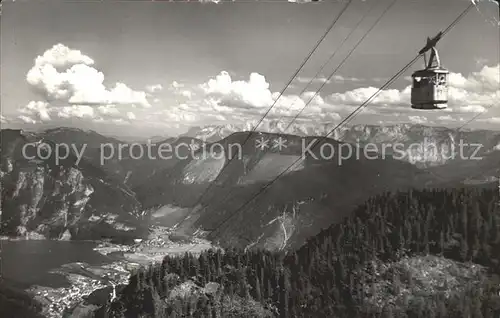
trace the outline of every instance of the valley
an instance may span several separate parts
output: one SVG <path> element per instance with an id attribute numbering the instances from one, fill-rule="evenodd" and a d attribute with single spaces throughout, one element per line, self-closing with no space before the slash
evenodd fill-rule
<path id="1" fill-rule="evenodd" d="M 0 5 L 1 26 L 0 171 L 0 318 L 500 318 L 500 65 L 498 60 L 499 0 L 338 1 L 326 0 L 156 0 L 148 1 L 2 1 Z"/>
<path id="2" fill-rule="evenodd" d="M 113 295 L 116 286 L 127 286 L 131 274 L 143 267 L 161 263 L 165 256 L 181 256 L 188 252 L 198 255 L 209 249 L 240 248 L 247 251 L 262 249 L 280 253 L 298 249 L 314 236 L 347 217 L 360 205 L 375 196 L 388 192 L 476 185 L 494 186 L 498 179 L 500 132 L 465 132 L 455 135 L 445 129 L 420 126 L 403 127 L 352 127 L 343 133 L 356 145 L 379 144 L 401 142 L 409 147 L 428 138 L 435 141 L 447 136 L 437 147 L 445 151 L 405 149 L 407 156 L 397 160 L 389 154 L 384 158 L 345 158 L 340 165 L 338 155 L 327 159 L 301 158 L 301 143 L 318 137 L 283 134 L 237 132 L 210 142 L 191 131 L 191 136 L 164 139 L 175 144 L 198 142 L 202 150 L 215 143 L 221 144 L 222 156 L 209 152 L 202 158 L 184 156 L 180 159 L 159 160 L 123 158 L 109 161 L 101 167 L 100 143 L 117 144 L 124 143 L 92 132 L 63 128 L 36 133 L 28 133 L 18 130 L 2 130 L 1 160 L 2 192 L 2 234 L 5 239 L 1 258 L 13 260 L 4 264 L 3 275 L 21 284 L 43 304 L 46 317 L 59 317 L 63 311 L 82 312 L 96 310 Z M 11 246 L 18 244 L 47 244 L 71 245 L 76 254 L 44 267 L 40 267 L 30 275 L 32 268 L 21 271 L 14 265 L 27 257 L 32 262 L 37 260 L 33 253 L 18 257 Z M 42 141 L 55 144 L 69 142 L 88 146 L 84 158 L 76 165 L 75 154 L 57 165 L 53 156 L 44 159 L 28 160 L 22 156 L 22 145 Z M 465 138 L 470 142 L 486 142 L 481 154 L 483 159 L 474 163 L 457 159 L 442 161 L 455 138 Z M 288 140 L 286 150 L 260 149 L 254 146 L 260 138 Z M 229 145 L 242 144 L 246 143 L 239 158 L 228 158 Z M 41 259 L 48 257 L 53 247 L 34 248 Z M 72 245 L 79 243 L 89 242 L 89 255 Z M 334 139 L 326 139 L 321 143 L 340 148 L 344 144 Z M 260 194 L 266 184 L 279 176 L 278 180 Z M 59 285 L 49 287 L 56 277 Z M 252 200 L 258 193 L 260 200 Z M 10 272 L 5 266 L 14 266 Z"/>
<path id="3" fill-rule="evenodd" d="M 173 241 L 169 239 L 171 233 L 170 228 L 160 227 L 153 227 L 149 236 L 143 240 L 138 240 L 136 244 L 123 245 L 106 242 L 43 240 L 35 240 L 23 239 L 19 240 L 5 239 L 1 240 L 3 262 L 2 267 L 2 275 L 28 291 L 38 301 L 43 305 L 42 314 L 47 317 L 60 317 L 65 312 L 73 312 L 91 309 L 94 307 L 81 305 L 89 297 L 96 297 L 101 300 L 112 296 L 116 289 L 127 284 L 131 274 L 142 266 L 161 262 L 165 255 L 182 255 L 187 252 L 195 254 L 214 247 L 210 242 L 202 239 L 196 239 L 180 241 Z M 25 264 L 22 268 L 18 264 Z M 93 295 L 102 295 L 98 297 Z"/>

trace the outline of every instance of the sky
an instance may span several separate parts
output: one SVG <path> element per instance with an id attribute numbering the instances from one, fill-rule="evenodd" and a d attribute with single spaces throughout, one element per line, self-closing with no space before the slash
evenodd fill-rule
<path id="1" fill-rule="evenodd" d="M 280 92 L 346 3 L 342 1 L 327 1 L 301 4 L 284 1 L 236 1 L 219 3 L 150 1 L 22 2 L 3 2 L 1 18 L 1 118 L 3 127 L 38 128 L 65 126 L 89 129 L 116 136 L 172 136 L 180 134 L 195 126 L 230 124 L 251 128 L 270 107 L 275 104 L 258 130 L 265 130 L 274 123 L 288 124 L 303 107 L 308 104 L 293 125 L 307 126 L 337 122 L 346 117 L 413 58 L 424 45 L 427 36 L 433 36 L 448 26 L 469 4 L 469 0 L 398 0 L 354 51 L 350 52 L 393 0 L 354 0 L 322 43 L 278 100 Z M 437 45 L 442 65 L 450 71 L 449 109 L 436 112 L 410 109 L 409 80 L 411 72 L 423 67 L 423 61 L 418 62 L 390 87 L 380 93 L 351 123 L 356 124 L 380 124 L 413 123 L 443 126 L 455 128 L 482 112 L 469 128 L 500 129 L 499 43 L 498 6 L 485 0 L 478 3 Z M 335 51 L 334 56 L 315 80 L 307 84 Z M 337 67 L 338 69 L 327 83 L 322 85 Z M 348 54 L 348 59 L 338 68 Z"/>

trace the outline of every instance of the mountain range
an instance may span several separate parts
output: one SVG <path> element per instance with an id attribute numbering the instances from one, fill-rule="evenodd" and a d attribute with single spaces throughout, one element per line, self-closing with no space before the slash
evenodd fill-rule
<path id="1" fill-rule="evenodd" d="M 131 235 L 140 235 L 141 227 L 139 220 L 140 204 L 133 193 L 122 183 L 116 181 L 116 177 L 90 161 L 83 160 L 76 164 L 77 158 L 72 155 L 58 162 L 54 153 L 47 152 L 50 146 L 41 150 L 39 156 L 33 148 L 24 146 L 28 144 L 44 142 L 51 146 L 56 144 L 45 138 L 45 134 L 24 133 L 18 130 L 1 130 L 1 168 L 2 198 L 2 234 L 24 236 L 35 238 L 82 239 L 95 239 L 108 238 L 117 239 Z"/>
<path id="2" fill-rule="evenodd" d="M 328 137 L 336 140 L 340 140 L 363 147 L 367 145 L 376 145 L 378 149 L 382 149 L 382 145 L 386 145 L 386 153 L 391 154 L 392 146 L 397 144 L 409 152 L 402 159 L 415 164 L 426 167 L 439 165 L 454 159 L 460 159 L 458 153 L 458 143 L 463 142 L 464 157 L 469 158 L 477 151 L 474 157 L 483 155 L 500 149 L 500 131 L 453 129 L 442 127 L 434 127 L 417 124 L 371 125 L 348 125 L 337 128 L 335 124 L 305 125 L 296 124 L 289 127 L 280 121 L 272 121 L 257 130 L 279 134 L 286 134 L 304 137 L 309 136 L 324 136 L 333 131 Z M 208 142 L 215 142 L 240 131 L 250 131 L 253 126 L 249 124 L 240 126 L 231 124 L 225 125 L 212 125 L 201 127 L 192 127 L 184 136 L 195 138 Z M 456 144 L 454 155 L 453 151 L 452 144 Z"/>
<path id="3" fill-rule="evenodd" d="M 451 129 L 416 125 L 370 126 L 350 126 L 327 140 L 304 131 L 291 134 L 239 131 L 232 125 L 192 129 L 183 136 L 166 138 L 150 148 L 156 155 L 162 144 L 167 144 L 178 151 L 177 155 L 164 159 L 136 155 L 125 150 L 121 157 L 109 155 L 110 149 L 130 145 L 115 138 L 101 135 L 95 132 L 69 128 L 58 128 L 30 134 L 19 130 L 1 130 L 2 231 L 3 235 L 30 235 L 36 237 L 77 239 L 100 238 L 135 238 L 144 236 L 153 215 L 164 208 L 171 210 L 163 219 L 165 224 L 174 225 L 178 233 L 203 236 L 222 245 L 232 245 L 246 248 L 261 247 L 280 250 L 300 246 L 306 238 L 337 221 L 371 196 L 390 190 L 414 188 L 452 186 L 495 182 L 500 172 L 500 133 L 493 131 L 456 131 Z M 80 161 L 75 153 L 58 165 L 53 156 L 43 160 L 23 158 L 21 150 L 26 143 L 44 141 L 51 144 L 64 143 L 87 147 Z M 451 146 L 460 140 L 469 144 L 482 144 L 481 149 L 464 149 L 465 157 L 475 155 L 483 159 L 451 158 Z M 340 152 L 321 158 L 321 149 L 347 149 L 348 145 L 353 149 L 362 149 L 365 153 L 359 157 L 343 157 Z M 382 156 L 380 152 L 384 144 L 401 144 L 400 153 L 390 150 Z M 286 147 L 270 147 L 280 140 L 286 140 Z M 304 146 L 315 145 L 305 157 Z M 107 158 L 103 163 L 103 151 L 108 151 Z"/>

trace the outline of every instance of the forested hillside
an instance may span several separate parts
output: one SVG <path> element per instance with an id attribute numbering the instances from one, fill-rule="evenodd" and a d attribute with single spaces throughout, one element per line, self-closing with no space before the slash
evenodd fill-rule
<path id="1" fill-rule="evenodd" d="M 374 197 L 361 206 L 347 219 L 322 231 L 293 253 L 286 255 L 264 251 L 225 250 L 225 252 L 209 250 L 196 257 L 188 253 L 183 257 L 165 257 L 162 263 L 141 270 L 131 277 L 129 284 L 113 303 L 104 306 L 96 313 L 98 317 L 418 317 L 500 317 L 500 279 L 500 209 L 498 192 L 492 189 L 463 189 L 389 193 Z"/>
<path id="2" fill-rule="evenodd" d="M 31 297 L 32 296 L 21 289 L 6 281 L 2 278 L 0 278 L 0 317 L 32 318 L 43 318 L 42 311 L 42 305 Z"/>

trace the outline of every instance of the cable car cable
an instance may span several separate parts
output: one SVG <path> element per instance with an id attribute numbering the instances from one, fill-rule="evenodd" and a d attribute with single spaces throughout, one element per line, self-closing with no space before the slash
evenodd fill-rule
<path id="1" fill-rule="evenodd" d="M 359 110 L 367 106 L 370 101 L 381 91 L 387 86 L 388 86 L 393 82 L 403 73 L 415 63 L 421 55 L 421 53 L 414 58 L 405 66 L 399 71 L 375 93 L 371 96 L 363 103 L 352 113 L 348 116 L 338 125 L 333 129 L 325 136 L 320 141 L 327 139 L 329 135 L 339 127 L 354 114 Z M 290 165 L 282 172 L 272 180 L 265 185 L 261 189 L 242 205 L 232 213 L 215 228 L 218 229 L 228 222 L 232 218 L 273 184 L 282 176 L 287 172 L 301 160 L 301 158 L 299 158 Z M 443 36 L 451 30 L 465 15 L 474 5 L 469 3 L 469 6 L 451 23 L 449 27 L 445 29 L 442 34 Z M 311 149 L 318 145 L 317 143 L 311 147 Z"/>
<path id="2" fill-rule="evenodd" d="M 312 150 L 321 142 L 328 138 L 332 133 L 356 113 L 360 109 L 367 106 L 368 103 L 381 91 L 387 86 L 389 86 L 394 81 L 409 68 L 418 60 L 419 56 L 417 56 L 400 71 L 394 76 L 383 86 L 352 113 L 348 116 L 339 124 L 334 128 L 326 135 L 321 138 L 314 143 L 310 148 Z M 264 186 L 255 194 L 226 219 L 216 228 L 218 228 L 227 222 L 231 217 L 235 215 L 261 194 L 273 184 L 286 173 L 300 161 L 303 160 L 301 156 L 296 160 L 278 175 Z"/>
<path id="3" fill-rule="evenodd" d="M 466 122 L 457 128 L 456 127 L 456 131 L 457 133 L 466 126 L 475 120 L 479 117 L 484 113 L 484 111 L 476 114 L 470 119 Z M 473 178 L 475 178 L 483 174 L 484 173 L 479 173 L 481 174 L 476 174 L 471 177 L 468 177 L 468 179 Z M 485 108 L 487 110 L 494 106 L 495 104 L 496 103 L 492 103 Z M 444 139 L 440 141 L 443 141 L 447 139 Z"/>
<path id="4" fill-rule="evenodd" d="M 309 60 L 318 48 L 319 46 L 334 27 L 353 1 L 354 0 L 349 0 L 346 4 L 338 14 L 322 36 L 318 41 L 311 51 L 306 57 L 282 90 L 272 104 L 254 127 L 248 134 L 241 147 L 245 145 L 251 137 L 253 132 L 254 132 L 274 107 L 286 90 L 291 84 L 298 74 Z M 217 181 L 224 171 L 230 164 L 234 157 L 231 157 L 221 170 L 215 179 L 208 186 L 197 200 L 193 207 L 196 208 L 197 206 Z"/>
<path id="5" fill-rule="evenodd" d="M 446 29 L 442 32 L 441 38 L 453 28 L 469 11 L 472 7 L 476 7 L 475 6 L 472 2 Z M 482 115 L 483 111 L 474 116 L 464 124 L 456 129 L 456 132 L 458 132 L 463 128 L 472 122 L 477 118 Z M 486 109 L 487 109 L 491 108 L 494 104 L 490 104 Z M 500 16 L 500 7 L 499 9 L 499 18 Z M 500 61 L 500 57 L 499 55 L 499 59 Z"/>
<path id="6" fill-rule="evenodd" d="M 303 95 L 315 79 L 319 78 L 320 75 L 325 68 L 330 62 L 337 54 L 339 50 L 343 47 L 345 43 L 358 28 L 368 15 L 370 13 L 375 9 L 377 2 L 374 1 L 372 6 L 369 9 L 358 22 L 354 28 L 353 27 L 347 36 L 346 36 L 334 52 L 330 56 L 328 60 L 324 63 L 316 74 L 311 79 L 304 88 L 299 94 L 299 97 Z M 306 106 L 305 105 L 286 127 L 283 132 L 285 132 L 289 129 L 292 124 L 300 115 Z M 296 104 L 294 102 L 290 108 Z M 330 80 L 328 79 L 325 81 L 327 82 Z"/>
<path id="7" fill-rule="evenodd" d="M 285 129 L 285 132 L 300 115 L 304 110 L 314 99 L 324 87 L 344 64 L 347 60 L 354 52 L 357 48 L 381 20 L 385 15 L 395 4 L 399 0 L 393 0 L 391 4 L 385 8 L 385 9 L 382 13 L 373 24 L 365 33 L 348 54 L 341 62 L 331 73 L 329 76 L 315 93 L 307 102 L 291 121 Z M 358 23 L 352 30 L 349 34 L 348 37 L 357 29 L 368 13 L 372 11 L 375 6 L 373 6 Z M 221 200 L 219 200 L 218 206 L 222 205 L 227 202 L 227 200 L 233 192 L 231 189 L 226 196 Z M 337 50 L 333 53 L 335 54 Z M 332 55 L 330 59 L 334 56 Z M 325 65 L 329 62 L 327 61 Z"/>
<path id="8" fill-rule="evenodd" d="M 473 7 L 475 7 L 473 3 L 470 3 L 464 11 L 442 32 L 442 34 L 441 38 L 449 32 Z"/>
<path id="9" fill-rule="evenodd" d="M 353 48 L 348 54 L 334 70 L 330 75 L 327 80 L 320 87 L 296 115 L 289 124 L 287 128 L 299 117 L 304 110 L 320 92 L 336 73 L 345 63 L 347 60 L 354 52 L 357 48 L 368 35 L 375 27 L 379 23 L 382 18 L 388 11 L 398 0 L 394 0 L 383 12 L 382 14 L 364 35 L 356 44 Z"/>
<path id="10" fill-rule="evenodd" d="M 450 31 L 473 7 L 476 7 L 471 3 L 447 28 L 443 31 L 442 30 L 440 39 Z M 359 106 L 358 109 L 353 112 L 361 112 L 364 107 L 360 110 Z M 348 123 L 351 121 L 349 120 L 347 123 Z"/>

